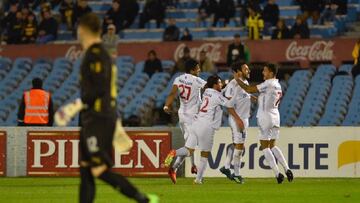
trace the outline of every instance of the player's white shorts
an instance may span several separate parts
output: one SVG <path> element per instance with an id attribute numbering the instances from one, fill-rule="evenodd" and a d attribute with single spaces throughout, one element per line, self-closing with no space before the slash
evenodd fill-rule
<path id="1" fill-rule="evenodd" d="M 270 140 L 274 139 L 275 140 L 279 139 L 280 121 L 280 119 L 278 118 L 272 118 L 269 116 L 267 117 L 258 117 L 257 120 L 259 128 L 259 140 Z"/>
<path id="2" fill-rule="evenodd" d="M 185 147 L 193 149 L 195 149 L 196 145 L 198 145 L 198 148 L 202 151 L 211 151 L 213 144 L 213 140 L 215 132 L 214 128 L 208 125 L 208 123 L 200 121 L 201 120 L 196 120 L 190 127 L 190 135 L 186 141 L 185 146 Z"/>
<path id="3" fill-rule="evenodd" d="M 189 130 L 189 126 L 193 123 L 195 116 L 194 114 L 188 114 L 181 113 L 177 114 L 179 115 L 179 125 L 183 135 L 184 135 L 184 140 L 186 141 L 190 133 Z"/>
<path id="4" fill-rule="evenodd" d="M 242 119 L 245 128 L 243 132 L 240 132 L 240 130 L 238 126 L 234 120 L 232 116 L 230 116 L 228 117 L 229 123 L 229 125 L 232 131 L 232 139 L 233 143 L 238 144 L 243 144 L 245 142 L 247 135 L 247 130 L 249 126 L 249 120 L 247 119 Z"/>

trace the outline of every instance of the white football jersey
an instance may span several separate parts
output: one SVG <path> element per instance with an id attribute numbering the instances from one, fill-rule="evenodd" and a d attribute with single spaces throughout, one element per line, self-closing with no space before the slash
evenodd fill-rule
<path id="1" fill-rule="evenodd" d="M 244 90 L 240 87 L 235 79 L 232 79 L 227 85 L 224 93 L 225 97 L 230 98 L 231 101 L 237 114 L 238 114 L 241 119 L 247 119 L 250 117 L 251 103 L 251 96 Z M 246 83 L 245 84 L 249 85 L 248 81 L 246 80 L 242 82 Z"/>
<path id="2" fill-rule="evenodd" d="M 212 88 L 207 88 L 203 94 L 203 99 L 198 115 L 195 117 L 203 123 L 205 123 L 209 126 L 214 127 L 212 128 L 217 129 L 221 126 L 223 110 L 222 111 L 222 106 L 230 108 L 231 107 L 233 107 L 231 101 L 222 95 L 222 93 Z"/>
<path id="3" fill-rule="evenodd" d="M 271 119 L 275 119 L 279 120 L 280 118 L 278 107 L 282 96 L 282 90 L 280 85 L 278 81 L 278 79 L 268 79 L 262 83 L 258 85 L 257 86 L 257 90 L 258 88 L 260 94 L 258 98 L 258 107 L 257 118 L 265 118 L 270 116 Z"/>
<path id="4" fill-rule="evenodd" d="M 191 114 L 197 114 L 200 106 L 201 102 L 200 90 L 206 85 L 206 81 L 205 81 L 199 77 L 186 73 L 175 78 L 173 85 L 177 85 L 179 94 L 180 102 L 180 107 L 178 113 Z"/>

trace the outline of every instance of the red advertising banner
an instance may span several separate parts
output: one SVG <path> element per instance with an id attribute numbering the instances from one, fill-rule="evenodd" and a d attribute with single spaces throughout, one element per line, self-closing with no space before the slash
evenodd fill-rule
<path id="1" fill-rule="evenodd" d="M 262 40 L 252 41 L 248 40 L 243 42 L 248 46 L 251 54 L 251 62 L 281 62 L 296 61 L 306 65 L 308 62 L 325 61 L 330 61 L 337 66 L 343 61 L 348 61 L 353 60 L 351 54 L 357 39 L 345 39 L 337 38 L 329 40 L 318 39 L 298 40 Z M 155 50 L 159 58 L 163 60 L 176 60 L 182 56 L 182 51 L 186 45 L 191 49 L 191 54 L 193 58 L 198 58 L 201 50 L 206 50 L 208 57 L 212 59 L 215 63 L 226 63 L 227 46 L 233 41 L 194 41 L 192 42 L 146 42 L 120 43 L 118 46 L 118 55 L 128 55 L 133 57 L 136 62 L 146 60 L 148 51 Z M 58 57 L 65 57 L 73 60 L 78 58 L 82 54 L 82 50 L 78 45 L 72 44 L 63 44 L 59 45 L 6 45 L 0 46 L 0 56 L 8 57 L 12 59 L 19 57 L 29 57 L 33 59 L 44 58 L 50 58 L 54 59 Z"/>
<path id="2" fill-rule="evenodd" d="M 6 132 L 2 131 L 0 131 L 0 176 L 5 176 L 6 172 Z"/>
<path id="3" fill-rule="evenodd" d="M 27 141 L 28 145 L 27 152 L 27 176 L 75 176 L 79 174 L 79 131 L 32 131 L 28 133 Z M 114 152 L 114 162 L 113 171 L 118 172 L 126 176 L 167 176 L 167 169 L 161 166 L 165 159 L 167 154 L 171 147 L 171 132 L 167 131 L 129 131 L 128 133 L 134 142 L 133 148 L 128 152 L 124 153 Z"/>

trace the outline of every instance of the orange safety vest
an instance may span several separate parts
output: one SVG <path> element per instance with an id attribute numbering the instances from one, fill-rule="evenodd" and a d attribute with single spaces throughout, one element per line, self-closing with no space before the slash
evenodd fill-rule
<path id="1" fill-rule="evenodd" d="M 48 109 L 50 98 L 50 94 L 47 92 L 43 90 L 39 89 L 33 89 L 24 93 L 25 103 L 25 108 L 24 123 L 27 124 L 47 124 L 49 120 L 49 114 Z"/>

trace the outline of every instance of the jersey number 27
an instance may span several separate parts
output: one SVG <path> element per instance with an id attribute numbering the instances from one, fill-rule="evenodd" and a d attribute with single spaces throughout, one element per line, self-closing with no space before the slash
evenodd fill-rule
<path id="1" fill-rule="evenodd" d="M 180 93 L 180 97 L 185 100 L 187 101 L 187 99 L 188 101 L 191 93 L 191 88 L 192 87 L 181 84 L 180 86 L 179 84 Z"/>

